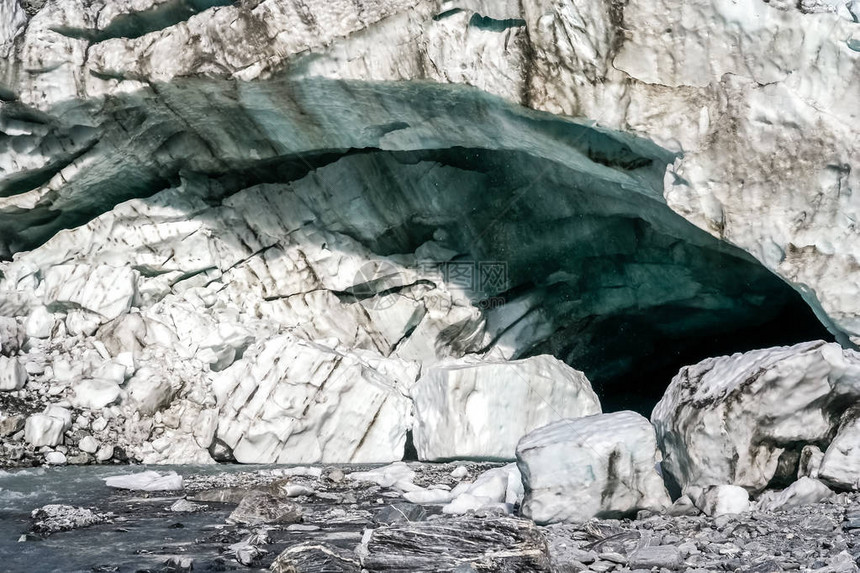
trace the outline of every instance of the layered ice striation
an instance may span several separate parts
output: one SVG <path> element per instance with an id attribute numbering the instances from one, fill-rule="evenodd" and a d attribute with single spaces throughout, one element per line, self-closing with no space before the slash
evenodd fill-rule
<path id="1" fill-rule="evenodd" d="M 33 330 L 24 391 L 69 400 L 84 380 L 112 383 L 106 440 L 125 435 L 135 456 L 153 462 L 223 459 L 336 461 L 399 459 L 406 442 L 412 386 L 420 376 L 447 359 L 511 360 L 551 354 L 587 375 L 607 412 L 621 408 L 648 411 L 678 367 L 720 353 L 835 336 L 846 346 L 857 332 L 853 229 L 851 114 L 858 54 L 844 43 L 852 24 L 841 9 L 807 13 L 745 0 L 748 13 L 721 0 L 703 4 L 702 14 L 716 22 L 707 55 L 669 49 L 654 37 L 698 34 L 699 16 L 636 3 L 579 8 L 555 3 L 411 2 L 295 2 L 264 0 L 233 5 L 199 0 L 28 3 L 0 1 L 0 256 L 0 312 Z M 326 400 L 391 405 L 379 417 L 330 415 Z M 321 367 L 305 376 L 276 362 L 278 349 Z M 327 375 L 351 364 L 367 387 Z M 799 35 L 779 42 L 765 24 L 770 21 Z M 146 420 L 119 428 L 122 410 Z M 821 75 L 818 57 L 842 73 Z M 797 169 L 780 169 L 785 156 L 797 157 Z M 788 133 L 775 154 L 773 130 Z M 750 42 L 732 42 L 740 25 Z M 793 137 L 814 124 L 816 137 Z M 361 442 L 365 436 L 385 435 L 378 443 Z M 644 70 L 633 54 L 655 64 Z M 302 433 L 325 436 L 319 444 Z"/>

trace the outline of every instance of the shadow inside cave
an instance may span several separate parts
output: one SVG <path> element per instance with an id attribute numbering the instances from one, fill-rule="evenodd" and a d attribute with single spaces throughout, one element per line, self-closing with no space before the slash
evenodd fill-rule
<path id="1" fill-rule="evenodd" d="M 579 362 L 577 366 L 587 374 L 600 398 L 604 412 L 632 410 L 648 417 L 670 382 L 682 367 L 695 364 L 705 359 L 763 348 L 792 345 L 804 341 L 817 340 L 834 341 L 834 337 L 818 320 L 800 295 L 783 284 L 774 308 L 763 314 L 764 318 L 753 316 L 741 323 L 714 324 L 693 336 L 685 332 L 662 334 L 651 326 L 650 320 L 655 320 L 659 323 L 658 313 L 686 315 L 685 309 L 673 308 L 654 313 L 646 325 L 640 317 L 615 317 L 607 322 L 606 329 L 626 333 L 623 345 L 628 346 L 643 346 L 654 350 L 648 355 L 636 357 L 625 371 L 606 372 L 599 360 Z M 608 356 L 624 355 L 623 347 L 599 349 Z"/>
<path id="2" fill-rule="evenodd" d="M 660 201 L 642 193 L 630 193 L 621 185 L 591 178 L 561 163 L 537 158 L 522 151 L 454 148 L 402 152 L 374 149 L 352 150 L 298 178 L 282 190 L 313 212 L 317 225 L 347 236 L 379 255 L 417 257 L 431 242 L 449 254 L 451 264 L 503 264 L 507 276 L 504 284 L 480 284 L 477 276 L 470 291 L 472 303 L 484 309 L 490 341 L 483 351 L 497 349 L 512 358 L 548 353 L 587 373 L 606 412 L 630 409 L 648 415 L 677 371 L 704 358 L 815 339 L 834 340 L 797 291 L 741 250 L 725 244 L 681 218 Z M 654 165 L 643 161 L 618 170 L 644 172 L 646 180 Z M 277 176 L 256 170 L 251 181 L 277 181 Z"/>
<path id="3" fill-rule="evenodd" d="M 147 93 L 125 94 L 99 108 L 102 133 L 98 143 L 81 151 L 88 161 L 85 176 L 64 181 L 53 193 L 41 193 L 33 209 L 0 213 L 0 239 L 14 251 L 36 248 L 60 229 L 81 225 L 123 201 L 153 195 L 191 174 L 207 181 L 206 203 L 215 205 L 246 188 L 266 183 L 327 231 L 346 235 L 379 256 L 415 255 L 431 241 L 455 262 L 504 264 L 505 284 L 474 285 L 474 302 L 499 301 L 484 312 L 490 340 L 483 350 L 497 349 L 513 359 L 548 352 L 588 374 L 606 410 L 631 409 L 647 415 L 679 368 L 711 356 L 813 339 L 834 339 L 798 293 L 748 254 L 709 235 L 669 209 L 663 198 L 663 175 L 675 155 L 645 139 L 596 127 L 591 123 L 528 110 L 475 89 L 420 83 L 336 81 L 285 76 L 249 84 L 209 78 L 189 78 L 158 86 L 157 99 Z M 22 196 L 45 181 L 30 178 L 12 190 Z M 183 122 L 176 121 L 175 109 L 182 109 Z"/>

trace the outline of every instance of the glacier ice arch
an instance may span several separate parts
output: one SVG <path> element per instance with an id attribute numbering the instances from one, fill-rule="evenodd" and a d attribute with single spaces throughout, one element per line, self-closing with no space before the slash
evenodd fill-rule
<path id="1" fill-rule="evenodd" d="M 663 174 L 675 155 L 645 139 L 602 129 L 593 123 L 533 111 L 472 88 L 420 82 L 374 83 L 303 78 L 299 65 L 294 71 L 254 83 L 210 78 L 185 78 L 98 101 L 69 102 L 46 114 L 19 106 L 8 93 L 2 111 L 4 124 L 36 126 L 45 147 L 61 142 L 63 152 L 44 168 L 0 181 L 0 197 L 22 198 L 21 206 L 0 208 L 0 246 L 7 254 L 38 247 L 61 229 L 81 225 L 128 199 L 147 197 L 191 179 L 210 205 L 216 205 L 243 189 L 264 183 L 269 193 L 294 195 L 328 231 L 348 236 L 380 256 L 413 254 L 430 240 L 453 261 L 503 263 L 508 279 L 492 288 L 480 284 L 474 293 L 475 305 L 485 305 L 482 347 L 468 350 L 498 350 L 513 358 L 549 352 L 588 374 L 608 411 L 629 408 L 647 413 L 679 367 L 708 356 L 831 336 L 795 290 L 744 252 L 705 233 L 672 211 L 662 198 Z M 461 345 L 456 333 L 447 333 L 436 344 Z M 15 135 L 2 135 L 13 148 Z"/>

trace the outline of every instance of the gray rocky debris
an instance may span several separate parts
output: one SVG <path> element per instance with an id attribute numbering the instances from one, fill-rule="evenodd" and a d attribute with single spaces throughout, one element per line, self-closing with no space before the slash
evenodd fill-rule
<path id="1" fill-rule="evenodd" d="M 363 544 L 362 567 L 370 572 L 397 571 L 433 572 L 443 570 L 450 570 L 472 564 L 475 568 L 508 573 L 550 572 L 546 542 L 537 527 L 531 521 L 508 517 L 492 517 L 462 516 L 415 522 L 403 522 L 375 528 Z"/>
<path id="2" fill-rule="evenodd" d="M 22 415 L 0 415 L 0 437 L 5 437 L 10 436 L 24 429 L 26 418 Z"/>
<path id="3" fill-rule="evenodd" d="M 297 504 L 280 499 L 260 491 L 252 491 L 245 495 L 228 518 L 228 522 L 250 525 L 273 524 L 287 524 L 299 522 L 302 518 L 302 508 Z"/>
<path id="4" fill-rule="evenodd" d="M 230 488 L 215 488 L 207 490 L 199 491 L 188 496 L 188 499 L 197 502 L 211 502 L 233 504 L 239 504 L 250 492 L 248 489 L 240 487 Z"/>
<path id="5" fill-rule="evenodd" d="M 169 507 L 170 511 L 180 513 L 192 513 L 205 510 L 207 506 L 191 502 L 186 499 L 180 499 L 175 502 Z"/>
<path id="6" fill-rule="evenodd" d="M 360 560 L 354 552 L 323 543 L 302 543 L 285 549 L 275 560 L 269 568 L 274 573 L 358 573 L 362 571 Z"/>
<path id="7" fill-rule="evenodd" d="M 37 509 L 32 512 L 31 517 L 35 520 L 32 526 L 33 532 L 48 534 L 85 527 L 105 522 L 112 518 L 112 514 L 95 512 L 91 509 L 60 504 L 49 504 Z"/>
<path id="8" fill-rule="evenodd" d="M 631 568 L 635 569 L 639 568 L 649 570 L 653 568 L 676 570 L 682 568 L 682 559 L 679 549 L 675 546 L 667 545 L 669 546 L 647 546 L 634 550 L 630 555 L 628 563 Z"/>

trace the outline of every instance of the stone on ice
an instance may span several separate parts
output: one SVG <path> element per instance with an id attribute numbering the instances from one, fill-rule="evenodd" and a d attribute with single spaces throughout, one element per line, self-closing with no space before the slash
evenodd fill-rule
<path id="1" fill-rule="evenodd" d="M 101 514 L 86 508 L 59 504 L 49 504 L 32 511 L 31 516 L 35 521 L 32 529 L 37 532 L 49 534 L 54 532 L 70 530 L 89 526 L 107 521 L 113 515 L 109 513 Z"/>
<path id="2" fill-rule="evenodd" d="M 102 326 L 97 333 L 98 339 L 103 343 L 110 354 L 115 357 L 127 352 L 135 357 L 139 356 L 146 344 L 148 331 L 146 319 L 139 313 L 134 312 L 122 315 Z"/>
<path id="3" fill-rule="evenodd" d="M 147 366 L 139 369 L 125 386 L 128 398 L 142 415 L 150 416 L 170 405 L 174 395 L 174 390 L 168 379 L 153 368 Z"/>
<path id="4" fill-rule="evenodd" d="M 624 411 L 558 421 L 532 432 L 524 437 L 517 446 L 517 464 L 522 474 L 525 493 L 521 512 L 538 523 L 581 522 L 594 517 L 609 517 L 633 514 L 642 509 L 657 511 L 669 506 L 671 502 L 662 480 L 655 468 L 659 458 L 653 429 L 648 420 L 633 412 Z"/>
<path id="5" fill-rule="evenodd" d="M 279 499 L 262 491 L 252 491 L 243 497 L 236 509 L 228 516 L 228 522 L 249 525 L 276 524 L 287 524 L 301 521 L 302 515 L 301 507 L 296 503 Z"/>
<path id="6" fill-rule="evenodd" d="M 200 511 L 206 508 L 207 506 L 189 501 L 186 499 L 180 499 L 173 503 L 169 508 L 170 511 L 180 513 L 192 513 Z"/>

